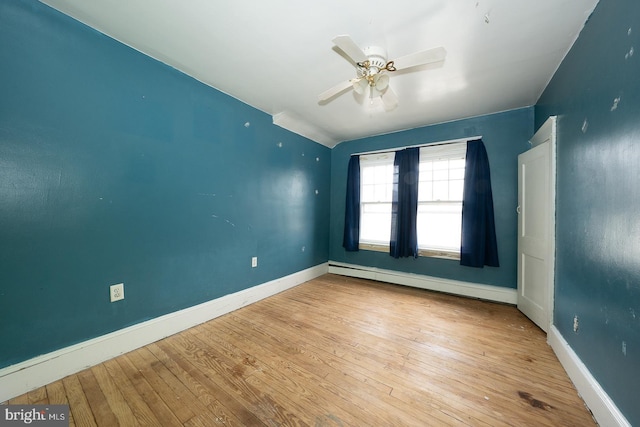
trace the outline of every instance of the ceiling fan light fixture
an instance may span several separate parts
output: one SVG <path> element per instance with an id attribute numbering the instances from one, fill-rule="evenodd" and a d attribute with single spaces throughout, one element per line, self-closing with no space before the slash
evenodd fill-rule
<path id="1" fill-rule="evenodd" d="M 353 88 L 355 92 L 359 95 L 360 95 L 364 94 L 368 86 L 368 82 L 365 78 L 361 78 L 359 79 L 355 79 L 353 82 Z"/>
<path id="2" fill-rule="evenodd" d="M 375 79 L 375 85 L 376 89 L 380 92 L 384 92 L 387 88 L 389 85 L 389 75 L 384 73 L 380 73 L 375 76 L 374 81 Z"/>
<path id="3" fill-rule="evenodd" d="M 390 111 L 394 109 L 398 106 L 398 100 L 396 95 L 394 91 L 389 88 L 388 89 L 388 90 L 380 96 L 383 103 L 384 107 L 386 111 Z"/>
<path id="4" fill-rule="evenodd" d="M 371 85 L 370 88 L 370 98 L 379 97 L 382 95 L 382 91 L 380 91 L 378 87 L 374 85 Z"/>

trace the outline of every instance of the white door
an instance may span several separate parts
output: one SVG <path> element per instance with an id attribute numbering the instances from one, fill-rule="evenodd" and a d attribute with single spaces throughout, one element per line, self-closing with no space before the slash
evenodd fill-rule
<path id="1" fill-rule="evenodd" d="M 518 156 L 518 282 L 518 308 L 537 325 L 546 332 L 552 323 L 553 309 L 553 299 L 555 236 L 555 117 L 551 117 L 540 129 L 532 139 L 532 149 Z"/>

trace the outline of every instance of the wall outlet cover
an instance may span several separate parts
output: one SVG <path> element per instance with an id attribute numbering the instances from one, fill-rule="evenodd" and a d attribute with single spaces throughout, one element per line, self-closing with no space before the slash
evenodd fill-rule
<path id="1" fill-rule="evenodd" d="M 125 299 L 124 298 L 124 285 L 125 284 L 121 283 L 119 284 L 111 285 L 110 288 L 110 301 L 113 302 L 121 300 Z"/>

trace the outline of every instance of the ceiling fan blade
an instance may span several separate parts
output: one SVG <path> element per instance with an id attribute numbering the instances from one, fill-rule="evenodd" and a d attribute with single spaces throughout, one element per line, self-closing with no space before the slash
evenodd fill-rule
<path id="1" fill-rule="evenodd" d="M 353 88 L 353 84 L 352 80 L 348 80 L 338 84 L 317 96 L 320 103 L 327 102 L 332 98 L 337 95 L 348 89 Z"/>
<path id="2" fill-rule="evenodd" d="M 355 63 L 364 62 L 367 58 L 365 54 L 361 48 L 353 41 L 349 35 L 341 35 L 336 37 L 331 41 L 352 59 Z"/>
<path id="3" fill-rule="evenodd" d="M 398 99 L 396 94 L 395 93 L 391 88 L 392 87 L 387 87 L 385 91 L 382 93 L 381 98 L 386 111 L 388 111 L 392 110 L 397 107 L 398 103 Z"/>
<path id="4" fill-rule="evenodd" d="M 445 59 L 447 51 L 442 47 L 439 47 L 403 56 L 393 61 L 393 64 L 397 70 L 399 70 L 417 66 L 442 61 Z"/>

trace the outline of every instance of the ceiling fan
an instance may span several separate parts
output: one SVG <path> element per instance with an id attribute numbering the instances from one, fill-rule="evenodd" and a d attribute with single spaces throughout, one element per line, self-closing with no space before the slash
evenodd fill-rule
<path id="1" fill-rule="evenodd" d="M 327 103 L 336 96 L 351 88 L 359 95 L 368 93 L 371 99 L 379 96 L 382 100 L 386 110 L 391 110 L 396 107 L 398 103 L 397 96 L 389 86 L 389 76 L 388 72 L 392 72 L 422 65 L 444 61 L 447 52 L 442 46 L 403 56 L 394 60 L 388 61 L 385 49 L 377 46 L 373 46 L 362 49 L 353 41 L 349 35 L 339 35 L 331 41 L 346 54 L 356 64 L 356 77 L 341 83 L 329 89 L 318 96 L 320 104 Z"/>

